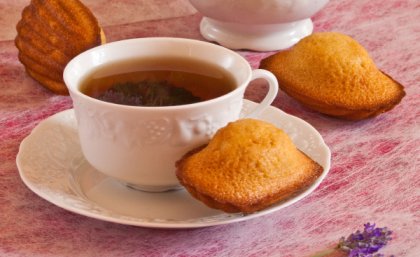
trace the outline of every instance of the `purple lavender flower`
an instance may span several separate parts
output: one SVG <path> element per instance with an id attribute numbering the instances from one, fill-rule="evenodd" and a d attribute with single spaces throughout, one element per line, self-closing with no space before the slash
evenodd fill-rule
<path id="1" fill-rule="evenodd" d="M 364 229 L 363 233 L 358 230 L 350 235 L 346 238 L 342 237 L 340 240 L 338 247 L 340 249 L 347 252 L 349 257 L 383 257 L 384 255 L 377 252 L 389 242 L 391 238 L 392 231 L 388 230 L 387 227 L 381 228 L 375 228 L 375 224 L 366 223 L 368 224 L 364 224 Z"/>

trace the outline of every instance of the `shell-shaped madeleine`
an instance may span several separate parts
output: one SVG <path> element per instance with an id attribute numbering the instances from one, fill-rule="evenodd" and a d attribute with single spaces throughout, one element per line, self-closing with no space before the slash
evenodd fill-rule
<path id="1" fill-rule="evenodd" d="M 288 50 L 277 53 L 262 60 L 260 67 L 271 71 L 276 75 L 281 89 L 304 105 L 325 114 L 349 120 L 358 120 L 376 116 L 391 109 L 401 101 L 405 94 L 403 86 L 379 70 L 365 49 L 354 39 L 344 34 L 333 32 L 315 33 L 304 38 Z"/>
<path id="2" fill-rule="evenodd" d="M 235 212 L 252 213 L 268 207 L 277 202 L 287 199 L 297 193 L 311 185 L 323 173 L 323 167 L 299 150 L 286 132 L 265 121 L 253 119 L 241 119 L 230 123 L 226 126 L 218 130 L 208 144 L 197 149 L 192 150 L 185 155 L 176 164 L 176 175 L 182 185 L 196 198 L 212 208 L 220 209 L 226 212 Z"/>
<path id="3" fill-rule="evenodd" d="M 90 10 L 78 0 L 32 0 L 29 5 L 24 8 L 22 12 L 22 17 L 16 27 L 17 31 L 17 35 L 15 39 L 15 44 L 19 51 L 19 60 L 25 67 L 27 73 L 45 87 L 58 94 L 69 94 L 63 80 L 63 71 L 66 65 L 73 57 L 86 50 L 101 44 L 104 40 L 102 32 L 97 20 Z"/>

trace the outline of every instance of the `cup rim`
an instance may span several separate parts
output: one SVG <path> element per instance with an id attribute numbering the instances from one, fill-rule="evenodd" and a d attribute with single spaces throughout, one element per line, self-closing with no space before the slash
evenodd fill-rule
<path id="1" fill-rule="evenodd" d="M 71 59 L 65 67 L 63 74 L 64 82 L 70 93 L 89 101 L 106 106 L 124 109 L 141 110 L 139 109 L 151 111 L 156 110 L 156 111 L 182 109 L 201 107 L 215 103 L 213 102 L 218 102 L 237 94 L 248 85 L 251 80 L 252 74 L 252 68 L 246 59 L 239 54 L 232 50 L 216 44 L 204 41 L 194 39 L 167 37 L 146 37 L 144 38 L 134 38 L 115 41 L 94 47 L 83 52 Z M 193 44 L 204 45 L 204 46 L 222 50 L 244 63 L 248 74 L 245 80 L 233 90 L 221 96 L 211 99 L 189 104 L 166 106 L 135 106 L 113 103 L 100 100 L 82 93 L 79 88 L 79 84 L 70 82 L 68 77 L 71 68 L 83 57 L 101 49 L 120 46 L 121 48 L 126 44 L 131 44 L 140 43 L 146 41 L 175 42 L 180 43 L 184 42 L 188 44 Z M 94 66 L 88 70 L 93 71 Z M 86 71 L 85 75 L 89 73 Z M 81 78 L 77 80 L 80 82 Z"/>

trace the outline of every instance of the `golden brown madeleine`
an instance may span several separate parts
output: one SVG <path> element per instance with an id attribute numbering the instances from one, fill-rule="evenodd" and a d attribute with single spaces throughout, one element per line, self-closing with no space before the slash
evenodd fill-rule
<path id="1" fill-rule="evenodd" d="M 358 120 L 372 117 L 389 110 L 399 103 L 405 95 L 403 86 L 379 70 L 364 48 L 356 41 L 350 37 L 339 33 L 331 32 L 315 33 L 304 38 L 289 50 L 279 52 L 261 61 L 260 68 L 266 69 L 274 73 L 278 80 L 281 89 L 304 105 L 325 114 L 345 119 Z"/>
<path id="2" fill-rule="evenodd" d="M 177 176 L 180 182 L 192 195 L 212 208 L 220 209 L 226 212 L 236 212 L 251 213 L 265 208 L 279 201 L 286 199 L 311 185 L 321 174 L 323 169 L 320 165 L 298 150 L 285 132 L 271 124 L 263 121 L 252 119 L 243 119 L 231 123 L 217 132 L 207 146 L 194 150 L 183 157 L 177 164 Z"/>
<path id="3" fill-rule="evenodd" d="M 45 87 L 58 94 L 69 94 L 63 80 L 63 71 L 66 65 L 73 57 L 86 50 L 105 42 L 105 39 L 97 20 L 90 10 L 78 0 L 32 0 L 29 5 L 24 8 L 21 19 L 17 25 L 17 36 L 14 41 L 19 51 L 19 59 L 24 66 L 29 75 Z"/>

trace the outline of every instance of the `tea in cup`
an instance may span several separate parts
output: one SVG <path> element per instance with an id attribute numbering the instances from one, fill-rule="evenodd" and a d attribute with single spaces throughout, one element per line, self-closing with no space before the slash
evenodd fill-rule
<path id="1" fill-rule="evenodd" d="M 245 90 L 252 79 L 262 78 L 268 82 L 269 90 L 265 97 L 247 117 L 256 116 L 272 103 L 277 94 L 278 86 L 276 78 L 270 72 L 263 70 L 252 70 L 248 62 L 237 53 L 221 46 L 197 40 L 174 38 L 140 38 L 114 42 L 99 46 L 82 53 L 70 61 L 64 71 L 64 80 L 70 92 L 78 125 L 78 131 L 82 152 L 87 161 L 100 172 L 119 180 L 134 188 L 146 191 L 159 192 L 178 188 L 179 184 L 175 174 L 175 163 L 187 152 L 208 142 L 215 132 L 226 124 L 239 118 L 242 107 Z"/>

